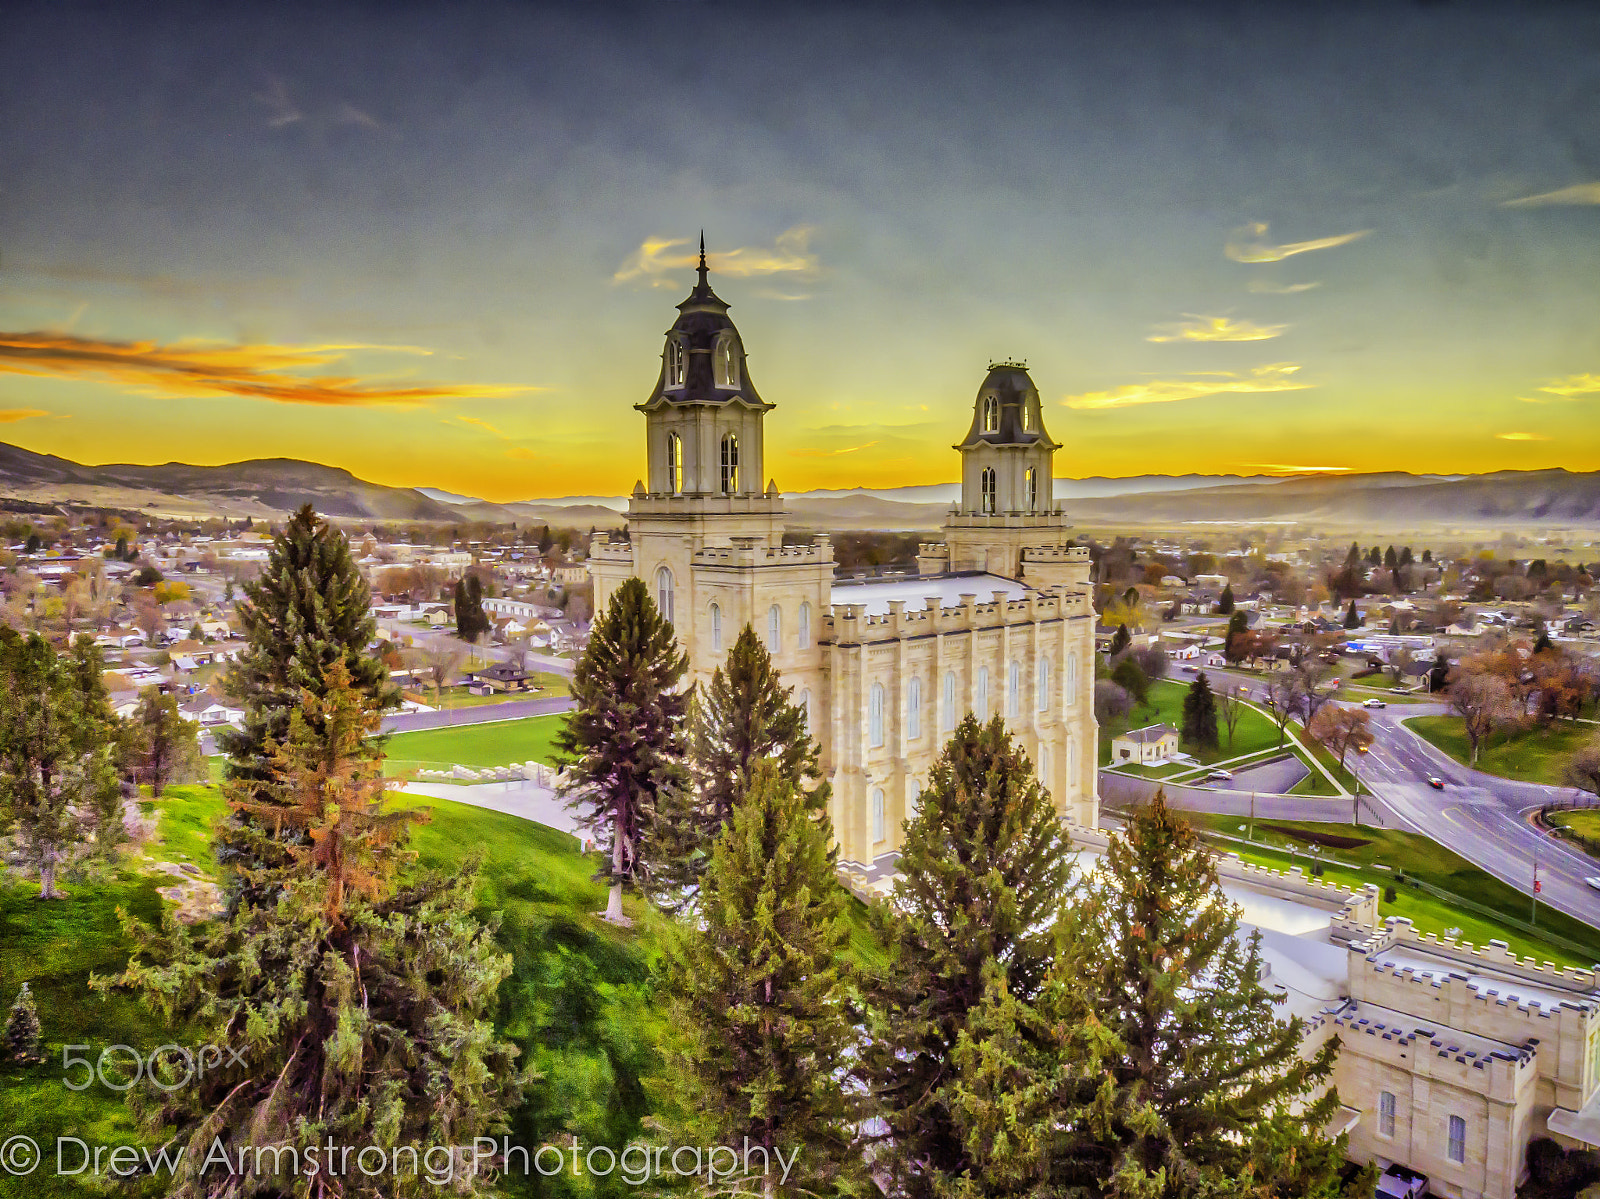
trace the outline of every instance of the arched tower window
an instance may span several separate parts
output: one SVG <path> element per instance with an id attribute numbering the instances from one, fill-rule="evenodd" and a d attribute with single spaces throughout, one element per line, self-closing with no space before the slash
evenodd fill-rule
<path id="1" fill-rule="evenodd" d="M 723 494 L 735 494 L 739 489 L 739 453 L 737 436 L 731 432 L 724 435 L 721 441 L 721 490 Z"/>
<path id="2" fill-rule="evenodd" d="M 997 477 L 994 468 L 985 467 L 981 474 L 981 510 L 983 514 L 994 514 L 996 510 Z"/>
<path id="3" fill-rule="evenodd" d="M 1037 663 L 1036 690 L 1036 706 L 1038 711 L 1043 712 L 1049 711 L 1050 705 L 1049 685 L 1050 677 L 1050 662 L 1048 658 L 1041 657 Z"/>
<path id="4" fill-rule="evenodd" d="M 908 684 L 907 701 L 907 738 L 911 740 L 920 739 L 921 730 L 922 685 L 919 678 L 913 677 Z"/>
<path id="5" fill-rule="evenodd" d="M 993 432 L 999 429 L 1000 402 L 997 396 L 986 396 L 983 401 L 983 428 L 985 432 Z"/>
<path id="6" fill-rule="evenodd" d="M 873 748 L 883 747 L 885 741 L 884 718 L 885 690 L 882 683 L 874 683 L 870 689 L 868 718 L 869 730 L 869 746 Z"/>
<path id="7" fill-rule="evenodd" d="M 712 603 L 709 608 L 711 640 L 711 647 L 714 652 L 720 652 L 722 648 L 722 616 L 720 605 L 716 603 Z"/>
<path id="8" fill-rule="evenodd" d="M 980 720 L 987 720 L 988 709 L 989 673 L 987 666 L 979 668 L 975 687 L 974 710 Z"/>
<path id="9" fill-rule="evenodd" d="M 1021 427 L 1024 432 L 1032 431 L 1032 410 L 1031 403 L 1025 398 L 1022 403 L 1020 415 L 1021 419 Z"/>
<path id="10" fill-rule="evenodd" d="M 665 566 L 661 566 L 656 573 L 657 596 L 656 597 L 658 610 L 669 624 L 674 622 L 674 582 L 672 572 Z"/>
<path id="11" fill-rule="evenodd" d="M 873 787 L 870 794 L 871 818 L 871 833 L 874 844 L 884 841 L 886 837 L 885 799 L 883 790 L 877 787 Z"/>
<path id="12" fill-rule="evenodd" d="M 667 476 L 669 489 L 674 494 L 682 494 L 684 466 L 683 459 L 683 445 L 680 436 L 675 433 L 669 433 L 667 437 Z"/>
<path id="13" fill-rule="evenodd" d="M 1018 661 L 1014 660 L 1009 663 L 1008 669 L 1007 692 L 1007 718 L 1016 719 L 1020 717 L 1020 700 L 1022 680 L 1022 667 Z"/>
<path id="14" fill-rule="evenodd" d="M 1027 510 L 1031 512 L 1037 511 L 1038 491 L 1038 478 L 1037 467 L 1028 467 L 1025 472 L 1024 479 L 1024 488 Z"/>
<path id="15" fill-rule="evenodd" d="M 779 605 L 775 604 L 768 608 L 768 648 L 769 654 L 777 654 L 781 649 L 781 610 Z"/>
<path id="16" fill-rule="evenodd" d="M 739 388 L 739 377 L 737 343 L 732 334 L 723 334 L 716 343 L 713 355 L 714 376 L 716 386 L 726 388 Z"/>
<path id="17" fill-rule="evenodd" d="M 810 619 L 811 615 L 811 607 L 808 601 L 803 601 L 799 609 L 797 623 L 797 648 L 803 650 L 809 648 L 811 637 Z"/>
<path id="18" fill-rule="evenodd" d="M 685 381 L 685 356 L 683 344 L 675 337 L 669 337 L 666 347 L 666 361 L 665 386 L 669 388 L 682 387 Z"/>
<path id="19" fill-rule="evenodd" d="M 941 732 L 948 733 L 954 731 L 956 720 L 956 677 L 954 672 L 947 672 L 943 681 Z"/>

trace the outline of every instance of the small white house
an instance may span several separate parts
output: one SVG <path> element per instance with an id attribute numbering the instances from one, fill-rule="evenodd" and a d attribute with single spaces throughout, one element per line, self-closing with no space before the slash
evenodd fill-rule
<path id="1" fill-rule="evenodd" d="M 1177 752 L 1179 744 L 1179 730 L 1163 723 L 1125 732 L 1112 740 L 1112 754 L 1113 764 L 1133 763 L 1138 764 L 1159 764 L 1167 761 Z"/>

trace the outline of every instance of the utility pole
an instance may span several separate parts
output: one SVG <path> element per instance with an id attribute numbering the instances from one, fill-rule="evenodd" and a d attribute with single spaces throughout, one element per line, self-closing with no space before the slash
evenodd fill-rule
<path id="1" fill-rule="evenodd" d="M 1537 911 L 1537 898 L 1542 886 L 1538 877 L 1538 869 L 1537 852 L 1535 848 L 1533 856 L 1533 882 L 1530 896 L 1531 904 L 1531 910 L 1530 923 L 1536 925 Z"/>

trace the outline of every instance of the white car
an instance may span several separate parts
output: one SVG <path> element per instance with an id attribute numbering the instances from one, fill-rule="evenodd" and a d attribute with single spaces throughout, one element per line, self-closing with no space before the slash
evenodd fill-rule
<path id="1" fill-rule="evenodd" d="M 1233 777 L 1230 771 L 1221 769 L 1210 771 L 1206 777 L 1208 780 L 1225 781 L 1231 781 Z"/>
<path id="2" fill-rule="evenodd" d="M 1600 877 L 1590 876 L 1583 880 L 1590 888 L 1600 891 Z"/>
<path id="3" fill-rule="evenodd" d="M 1364 701 L 1363 707 L 1370 709 L 1381 709 L 1386 708 L 1386 702 L 1380 699 L 1374 698 L 1370 698 Z"/>

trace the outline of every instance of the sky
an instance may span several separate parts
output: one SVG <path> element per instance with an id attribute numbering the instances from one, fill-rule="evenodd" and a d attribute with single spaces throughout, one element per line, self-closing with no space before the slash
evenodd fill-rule
<path id="1" fill-rule="evenodd" d="M 213 3 L 8 6 L 0 51 L 0 440 L 85 462 L 208 463 L 283 456 L 328 463 L 380 484 L 434 487 L 495 500 L 626 492 L 645 471 L 642 415 L 703 228 L 716 290 L 731 306 L 767 416 L 766 469 L 783 491 L 948 482 L 989 360 L 1024 358 L 1043 397 L 1059 476 L 1600 468 L 1600 7 L 1582 4 L 1116 4 L 648 3 Z"/>

